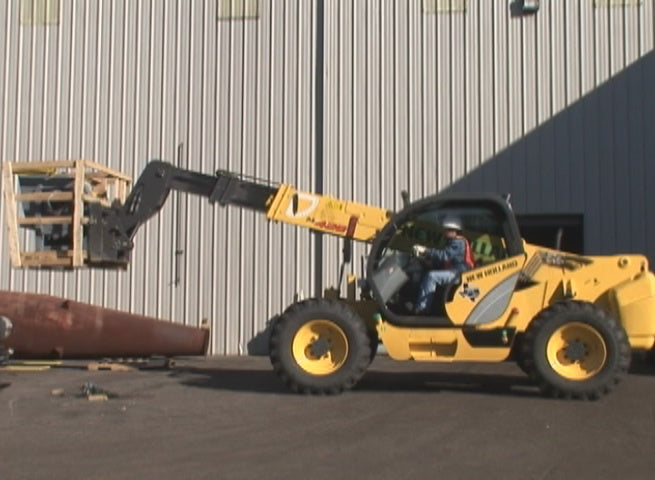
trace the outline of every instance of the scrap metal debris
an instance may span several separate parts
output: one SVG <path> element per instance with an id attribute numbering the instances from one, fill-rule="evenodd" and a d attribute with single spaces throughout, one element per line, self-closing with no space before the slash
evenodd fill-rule
<path id="1" fill-rule="evenodd" d="M 116 394 L 108 391 L 101 388 L 97 385 L 91 382 L 85 382 L 81 387 L 82 396 L 86 397 L 90 401 L 106 401 L 112 398 L 116 398 L 119 396 Z"/>

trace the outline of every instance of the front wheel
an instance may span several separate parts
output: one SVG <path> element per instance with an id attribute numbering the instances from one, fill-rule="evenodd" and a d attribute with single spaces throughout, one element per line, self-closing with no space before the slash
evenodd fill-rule
<path id="1" fill-rule="evenodd" d="M 270 359 L 274 370 L 285 384 L 294 392 L 310 394 L 334 394 L 352 388 L 363 375 L 370 362 L 371 356 L 370 340 L 364 323 L 345 303 L 335 300 L 311 299 L 292 305 L 282 314 L 273 327 L 270 340 Z"/>
<path id="2" fill-rule="evenodd" d="M 537 383 L 543 392 L 554 397 L 586 399 L 597 399 L 608 392 L 618 383 L 629 367 L 631 352 L 625 331 L 615 319 L 602 309 L 591 303 L 578 301 L 566 301 L 552 306 L 542 311 L 532 322 L 526 332 L 521 345 L 521 357 L 520 364 Z"/>

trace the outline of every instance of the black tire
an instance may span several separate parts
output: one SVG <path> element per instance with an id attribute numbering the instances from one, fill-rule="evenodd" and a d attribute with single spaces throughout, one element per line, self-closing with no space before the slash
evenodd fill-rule
<path id="1" fill-rule="evenodd" d="M 361 318 L 344 303 L 336 300 L 310 299 L 292 305 L 281 315 L 275 324 L 271 333 L 269 349 L 270 360 L 274 370 L 286 386 L 296 393 L 323 395 L 339 393 L 352 388 L 362 377 L 371 361 L 371 351 L 369 336 L 365 325 Z"/>
<path id="2" fill-rule="evenodd" d="M 631 352 L 626 333 L 616 319 L 594 304 L 578 301 L 567 301 L 552 305 L 538 314 L 529 325 L 522 342 L 520 364 L 546 395 L 558 398 L 571 398 L 589 400 L 595 400 L 610 392 L 630 367 Z"/>
<path id="3" fill-rule="evenodd" d="M 515 337 L 511 355 L 511 359 L 515 361 L 517 365 L 521 370 L 521 371 L 529 376 L 531 374 L 526 367 L 522 353 L 522 347 L 524 342 L 523 338 L 524 334 L 519 333 Z"/>
<path id="4" fill-rule="evenodd" d="M 369 339 L 370 352 L 369 361 L 369 365 L 372 363 L 377 353 L 377 350 L 380 342 L 379 337 L 377 330 L 374 328 L 367 331 Z"/>

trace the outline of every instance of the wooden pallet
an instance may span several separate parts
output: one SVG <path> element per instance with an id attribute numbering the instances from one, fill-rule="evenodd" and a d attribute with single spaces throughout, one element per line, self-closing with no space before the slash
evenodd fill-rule
<path id="1" fill-rule="evenodd" d="M 83 247 L 83 227 L 89 220 L 84 214 L 89 204 L 96 202 L 108 207 L 116 200 L 123 203 L 129 191 L 132 178 L 117 171 L 88 160 L 72 160 L 65 161 L 4 163 L 2 171 L 2 184 L 5 207 L 5 220 L 8 237 L 9 254 L 13 268 L 45 267 L 62 268 L 76 268 L 83 267 L 87 258 L 87 253 Z M 37 230 L 46 226 L 57 226 L 64 227 L 70 231 L 68 244 L 52 248 L 36 248 Z M 59 206 L 65 205 L 60 209 L 71 213 L 63 215 L 26 214 L 26 206 L 50 204 L 55 201 Z M 45 191 L 21 191 L 21 185 L 26 180 L 41 181 L 46 184 L 56 181 L 66 188 L 49 188 Z"/>
<path id="2" fill-rule="evenodd" d="M 111 363 L 100 362 L 94 363 L 87 364 L 87 370 L 98 371 L 132 371 L 136 369 L 129 365 L 122 364 L 118 363 Z"/>

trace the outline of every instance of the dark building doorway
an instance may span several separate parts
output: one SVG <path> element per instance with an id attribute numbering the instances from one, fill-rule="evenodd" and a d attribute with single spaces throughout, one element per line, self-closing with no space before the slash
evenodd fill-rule
<path id="1" fill-rule="evenodd" d="M 582 214 L 569 214 L 565 215 L 517 215 L 516 217 L 522 237 L 529 243 L 539 245 L 550 248 L 558 248 L 557 244 L 560 243 L 559 248 L 564 251 L 580 254 L 584 254 L 584 227 Z"/>

